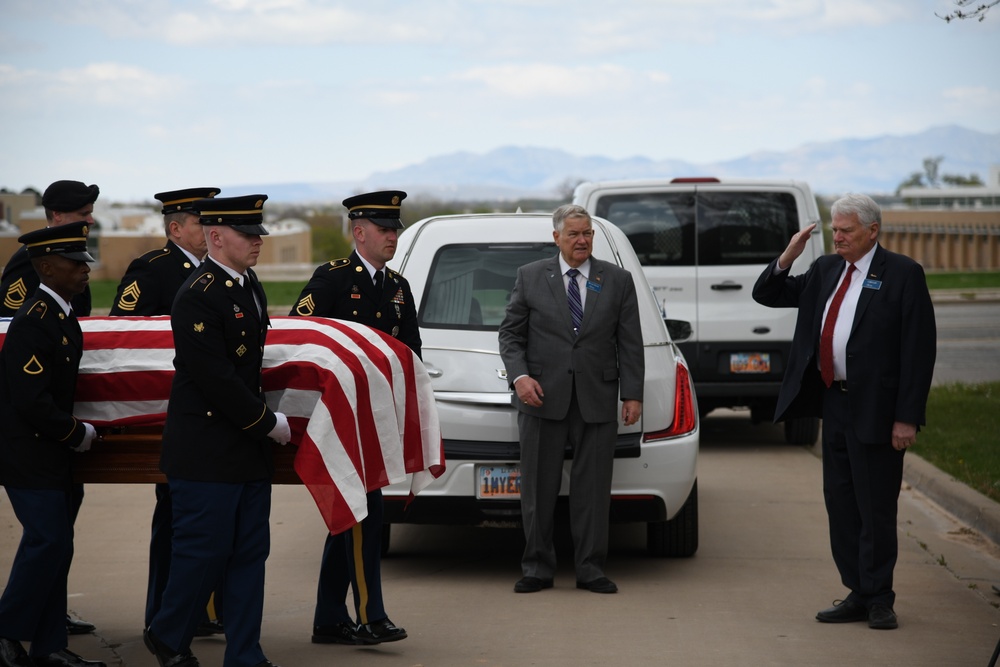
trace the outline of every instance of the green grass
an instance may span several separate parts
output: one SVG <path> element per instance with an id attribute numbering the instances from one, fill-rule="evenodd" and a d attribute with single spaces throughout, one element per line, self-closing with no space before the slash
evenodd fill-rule
<path id="1" fill-rule="evenodd" d="M 951 384 L 932 388 L 927 407 L 927 426 L 922 429 L 912 450 L 933 465 L 990 498 L 1000 503 L 1000 449 L 995 442 L 1000 429 L 1000 381 L 977 384 Z"/>
<path id="2" fill-rule="evenodd" d="M 290 306 L 294 304 L 307 281 L 271 282 L 262 282 L 270 306 Z M 90 282 L 92 298 L 92 305 L 95 313 L 107 313 L 113 303 L 119 280 L 95 280 Z"/>
<path id="3" fill-rule="evenodd" d="M 1000 272 L 982 272 L 950 273 L 928 273 L 926 277 L 929 289 L 960 289 L 993 288 L 1000 287 Z"/>

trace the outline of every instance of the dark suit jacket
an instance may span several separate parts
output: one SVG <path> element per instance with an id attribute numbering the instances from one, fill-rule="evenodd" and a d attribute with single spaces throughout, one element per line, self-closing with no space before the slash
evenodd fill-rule
<path id="1" fill-rule="evenodd" d="M 249 293 L 208 257 L 177 294 L 171 314 L 171 324 L 176 352 L 174 362 L 175 371 L 163 435 L 160 468 L 167 476 L 190 480 L 240 483 L 270 478 L 274 472 L 271 442 L 266 436 L 277 423 L 276 415 L 265 405 L 262 389 L 262 360 L 268 323 L 266 299 L 252 270 L 247 270 L 256 286 L 264 315 L 260 316 Z"/>
<path id="2" fill-rule="evenodd" d="M 114 316 L 146 316 L 169 315 L 175 298 L 179 289 L 187 280 L 197 267 L 172 240 L 168 240 L 165 247 L 150 251 L 132 261 L 118 286 L 116 295 L 109 315 Z"/>
<path id="3" fill-rule="evenodd" d="M 25 246 L 21 246 L 12 256 L 4 267 L 0 283 L 0 317 L 12 317 L 23 304 L 27 298 L 35 293 L 39 286 L 40 280 L 31 263 Z M 86 317 L 91 315 L 92 303 L 90 288 L 88 284 L 82 293 L 74 296 L 71 301 L 72 308 L 77 317 Z"/>
<path id="4" fill-rule="evenodd" d="M 383 289 L 380 294 L 355 250 L 349 257 L 330 261 L 318 267 L 300 295 L 289 315 L 328 317 L 360 323 L 398 338 L 420 356 L 421 352 L 421 342 L 414 300 L 408 283 L 402 275 L 386 268 Z"/>
<path id="5" fill-rule="evenodd" d="M 499 329 L 500 351 L 510 383 L 522 375 L 528 375 L 540 383 L 544 394 L 543 405 L 537 409 L 515 399 L 518 409 L 525 413 L 552 420 L 564 419 L 567 415 L 574 382 L 581 411 L 586 422 L 593 423 L 616 421 L 618 417 L 618 398 L 643 400 L 644 353 L 635 286 L 631 274 L 618 266 L 592 257 L 582 324 L 578 335 L 574 335 L 558 255 L 519 268 L 505 317 Z"/>
<path id="6" fill-rule="evenodd" d="M 0 355 L 0 484 L 18 488 L 43 489 L 68 489 L 71 482 L 72 449 L 83 441 L 85 428 L 72 414 L 78 370 L 83 348 L 83 336 L 75 316 L 66 317 L 57 302 L 45 290 L 39 289 L 17 312 L 9 327 Z"/>
<path id="7" fill-rule="evenodd" d="M 877 246 L 868 275 L 861 277 L 873 285 L 862 289 L 847 346 L 847 375 L 849 404 L 857 434 L 861 441 L 871 443 L 890 443 L 893 423 L 898 421 L 919 426 L 926 423 L 925 411 L 936 355 L 936 327 L 933 307 L 922 268 L 911 259 Z M 798 416 L 821 416 L 823 385 L 818 372 L 818 345 L 826 301 L 836 288 L 845 263 L 839 255 L 826 255 L 817 260 L 804 275 L 790 277 L 787 271 L 774 276 L 775 259 L 758 278 L 753 291 L 754 300 L 766 306 L 799 308 L 791 351 L 778 399 L 775 421 Z"/>

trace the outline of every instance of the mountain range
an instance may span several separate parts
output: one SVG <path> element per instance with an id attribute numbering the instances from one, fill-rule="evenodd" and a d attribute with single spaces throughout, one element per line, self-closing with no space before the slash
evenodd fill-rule
<path id="1" fill-rule="evenodd" d="M 992 167 L 1000 166 L 1000 133 L 989 134 L 957 126 L 941 126 L 914 134 L 847 139 L 807 144 L 788 151 L 760 151 L 735 159 L 711 163 L 697 163 L 679 160 L 655 160 L 639 156 L 623 159 L 575 155 L 559 149 L 506 146 L 482 154 L 460 152 L 442 155 L 391 171 L 378 172 L 355 182 L 276 183 L 235 186 L 230 188 L 268 193 L 270 202 L 305 203 L 338 201 L 357 192 L 391 189 L 407 190 L 411 197 L 447 200 L 511 200 L 523 198 L 565 198 L 568 186 L 583 180 L 595 180 L 697 176 L 795 179 L 808 182 L 816 194 L 832 196 L 851 191 L 872 194 L 892 194 L 913 172 L 922 172 L 925 157 L 942 157 L 939 174 L 977 175 L 988 184 Z"/>

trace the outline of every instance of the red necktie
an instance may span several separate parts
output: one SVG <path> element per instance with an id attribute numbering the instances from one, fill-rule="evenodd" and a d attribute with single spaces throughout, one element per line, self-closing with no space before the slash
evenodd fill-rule
<path id="1" fill-rule="evenodd" d="M 821 376 L 826 386 L 830 388 L 834 379 L 833 346 L 833 336 L 836 320 L 845 294 L 850 284 L 852 274 L 855 268 L 854 264 L 849 264 L 845 275 L 839 287 L 830 304 L 821 334 L 820 345 L 820 364 Z"/>

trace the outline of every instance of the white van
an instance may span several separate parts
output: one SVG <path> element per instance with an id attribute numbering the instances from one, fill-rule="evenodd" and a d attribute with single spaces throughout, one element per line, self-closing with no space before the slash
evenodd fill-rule
<path id="1" fill-rule="evenodd" d="M 610 221 L 624 231 L 642 264 L 664 318 L 691 322 L 691 335 L 680 346 L 691 369 L 702 415 L 718 407 L 748 407 L 754 422 L 771 421 L 793 335 L 797 310 L 768 308 L 752 301 L 752 287 L 765 266 L 781 253 L 794 233 L 821 218 L 809 185 L 797 181 L 700 178 L 676 178 L 672 180 L 631 180 L 582 183 L 576 188 L 573 201 L 595 215 Z M 785 422 L 785 440 L 794 444 L 813 444 L 818 434 L 818 418 L 802 418 Z M 817 226 L 804 253 L 792 264 L 792 274 L 802 273 L 824 252 L 822 232 Z"/>

